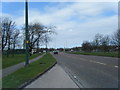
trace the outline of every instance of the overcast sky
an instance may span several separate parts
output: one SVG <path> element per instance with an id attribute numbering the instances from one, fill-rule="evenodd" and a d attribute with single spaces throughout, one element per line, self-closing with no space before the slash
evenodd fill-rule
<path id="1" fill-rule="evenodd" d="M 94 2 L 89 2 L 91 3 L 85 2 L 42 2 L 30 2 L 29 5 L 29 22 L 34 22 L 36 21 L 41 23 L 44 25 L 53 25 L 57 27 L 56 31 L 57 33 L 57 35 L 52 36 L 53 40 L 49 43 L 49 47 L 70 47 L 81 46 L 81 43 L 86 40 L 91 41 L 92 41 L 95 35 L 95 34 L 100 33 L 106 35 L 106 34 L 110 35 L 116 31 L 118 27 L 118 3 L 116 2 L 106 2 L 108 3 L 102 2 L 98 2 L 100 3 Z M 17 24 L 20 28 L 24 23 L 24 3 L 20 2 L 6 2 L 2 3 L 2 16 L 5 16 L 12 17 L 12 18 Z"/>

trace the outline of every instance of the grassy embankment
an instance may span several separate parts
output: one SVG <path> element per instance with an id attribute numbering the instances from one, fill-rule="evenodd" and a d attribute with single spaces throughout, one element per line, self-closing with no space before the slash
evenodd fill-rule
<path id="1" fill-rule="evenodd" d="M 50 54 L 47 54 L 40 59 L 30 64 L 29 66 L 25 67 L 22 68 L 7 76 L 3 78 L 2 82 L 3 84 L 3 88 L 15 88 L 26 82 L 31 79 L 35 77 L 39 74 L 43 72 L 51 66 L 56 62 L 55 58 Z"/>
<path id="2" fill-rule="evenodd" d="M 25 54 L 16 54 L 13 56 L 14 55 L 9 55 L 9 57 L 5 56 L 7 55 L 2 55 L 2 68 L 4 68 L 17 64 L 25 61 Z M 39 56 L 39 55 L 43 55 L 41 54 L 32 54 L 34 55 L 30 56 L 30 59 L 32 59 Z"/>
<path id="3" fill-rule="evenodd" d="M 75 54 L 88 55 L 103 56 L 112 57 L 118 57 L 118 52 L 71 52 L 69 53 Z"/>

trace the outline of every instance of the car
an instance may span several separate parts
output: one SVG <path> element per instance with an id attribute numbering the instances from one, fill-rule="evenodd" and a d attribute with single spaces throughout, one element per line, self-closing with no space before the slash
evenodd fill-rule
<path id="1" fill-rule="evenodd" d="M 54 51 L 54 54 L 58 54 L 58 51 Z"/>

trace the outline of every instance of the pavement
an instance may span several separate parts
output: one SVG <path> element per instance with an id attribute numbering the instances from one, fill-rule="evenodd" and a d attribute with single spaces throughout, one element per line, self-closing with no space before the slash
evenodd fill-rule
<path id="1" fill-rule="evenodd" d="M 62 67 L 57 64 L 55 66 L 43 75 L 27 86 L 24 88 L 79 88 L 75 83 L 68 75 L 63 69 Z"/>
<path id="2" fill-rule="evenodd" d="M 2 69 L 2 77 L 4 77 L 12 73 L 21 68 L 25 66 L 25 62 L 21 62 L 23 63 L 16 64 L 12 66 L 8 67 L 4 69 Z M 43 55 L 39 56 L 31 60 L 29 60 L 29 63 L 31 63 L 41 58 Z M 1 73 L 1 69 L 0 71 Z"/>
<path id="3" fill-rule="evenodd" d="M 56 59 L 58 63 L 67 73 L 74 81 L 79 87 L 84 88 L 118 88 L 118 58 L 109 57 L 97 56 L 85 55 L 69 54 L 61 52 L 57 55 L 58 54 L 53 55 Z"/>

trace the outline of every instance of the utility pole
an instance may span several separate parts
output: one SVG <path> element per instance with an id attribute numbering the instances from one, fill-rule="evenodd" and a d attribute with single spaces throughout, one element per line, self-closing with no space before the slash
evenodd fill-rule
<path id="1" fill-rule="evenodd" d="M 26 60 L 25 65 L 26 67 L 29 63 L 29 36 L 28 32 L 29 34 L 28 27 L 28 0 L 26 0 L 25 5 L 25 36 L 26 34 L 25 38 L 26 37 L 25 41 L 26 47 Z"/>
<path id="2" fill-rule="evenodd" d="M 47 52 L 47 46 L 48 40 L 47 39 L 47 35 L 45 33 L 45 37 L 46 47 L 46 54 Z"/>
<path id="3" fill-rule="evenodd" d="M 64 53 L 65 51 L 65 42 L 64 44 Z"/>
<path id="4" fill-rule="evenodd" d="M 67 48 L 67 39 L 66 41 L 66 50 Z"/>

